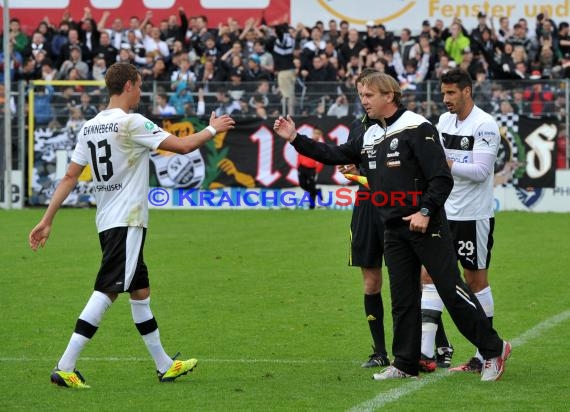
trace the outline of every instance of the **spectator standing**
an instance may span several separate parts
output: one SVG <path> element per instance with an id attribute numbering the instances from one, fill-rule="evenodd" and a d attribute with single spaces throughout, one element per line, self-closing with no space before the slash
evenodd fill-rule
<path id="1" fill-rule="evenodd" d="M 168 101 L 168 96 L 164 93 L 159 93 L 156 97 L 155 106 L 153 112 L 153 114 L 160 116 L 170 116 L 178 114 L 176 110 Z"/>
<path id="2" fill-rule="evenodd" d="M 68 41 L 69 27 L 69 21 L 64 20 L 59 23 L 58 30 L 54 35 L 51 42 L 51 51 L 50 56 L 55 63 L 59 62 L 60 56 L 62 52 L 64 46 Z M 59 67 L 59 65 L 56 66 Z"/>
<path id="3" fill-rule="evenodd" d="M 466 48 L 470 47 L 470 39 L 463 34 L 462 27 L 458 22 L 453 22 L 450 28 L 450 35 L 445 41 L 445 52 L 459 65 L 463 60 L 463 52 Z"/>
<path id="4" fill-rule="evenodd" d="M 79 45 L 75 44 L 70 47 L 70 52 L 69 59 L 64 61 L 61 66 L 58 75 L 58 80 L 69 80 L 71 71 L 75 70 L 79 76 L 81 80 L 86 80 L 89 78 L 90 74 L 89 66 L 82 59 L 82 50 Z"/>
<path id="5" fill-rule="evenodd" d="M 143 44 L 145 48 L 147 54 L 149 53 L 154 54 L 155 58 L 160 57 L 167 59 L 171 58 L 170 57 L 170 51 L 167 43 L 160 38 L 160 31 L 158 27 L 152 27 L 150 30 L 150 34 L 144 37 Z"/>
<path id="6" fill-rule="evenodd" d="M 19 18 L 11 18 L 9 24 L 9 41 L 13 46 L 15 51 L 20 52 L 18 53 L 23 53 L 25 48 L 28 44 L 30 40 L 26 34 L 21 31 L 21 26 Z"/>
<path id="7" fill-rule="evenodd" d="M 295 105 L 295 97 L 296 69 L 293 61 L 294 57 L 295 42 L 289 31 L 288 23 L 284 23 L 275 27 L 275 36 L 270 38 L 268 45 L 268 50 L 273 54 L 275 65 L 275 71 L 277 74 L 277 84 L 283 98 L 287 106 L 288 113 L 293 114 Z"/>
<path id="8" fill-rule="evenodd" d="M 78 31 L 73 28 L 68 31 L 68 41 L 61 47 L 61 51 L 57 61 L 57 66 L 60 71 L 64 61 L 72 61 L 73 59 L 71 55 L 72 54 L 72 50 L 78 48 L 80 53 L 79 54 L 81 60 L 87 64 L 91 62 L 92 58 L 90 50 L 80 41 Z M 88 76 L 88 73 L 85 74 Z"/>
<path id="9" fill-rule="evenodd" d="M 416 40 L 412 37 L 410 28 L 402 28 L 400 35 L 400 39 L 398 42 L 398 50 L 400 54 L 404 67 L 410 59 L 414 59 L 418 60 L 419 56 L 417 55 Z"/>
<path id="10" fill-rule="evenodd" d="M 22 52 L 22 57 L 25 59 L 31 57 L 35 59 L 38 53 L 43 50 L 45 51 L 49 51 L 48 48 L 49 48 L 45 41 L 45 37 L 39 32 L 34 32 L 32 36 L 31 42 L 27 44 L 24 48 Z"/>
<path id="11" fill-rule="evenodd" d="M 121 44 L 121 49 L 127 49 L 131 54 L 131 60 L 133 60 L 137 66 L 141 66 L 145 64 L 146 60 L 145 59 L 146 51 L 140 39 L 136 36 L 136 31 L 132 30 L 127 31 L 126 41 Z"/>
<path id="12" fill-rule="evenodd" d="M 341 59 L 341 65 L 346 66 L 350 60 L 352 56 L 358 57 L 361 50 L 366 47 L 364 43 L 360 40 L 360 35 L 356 29 L 350 29 L 348 32 L 347 40 L 342 44 L 339 50 Z"/>
<path id="13" fill-rule="evenodd" d="M 97 115 L 97 109 L 95 105 L 91 104 L 91 97 L 89 93 L 82 93 L 80 97 L 80 102 L 82 103 L 78 107 L 82 113 L 82 117 L 86 120 L 89 120 Z"/>

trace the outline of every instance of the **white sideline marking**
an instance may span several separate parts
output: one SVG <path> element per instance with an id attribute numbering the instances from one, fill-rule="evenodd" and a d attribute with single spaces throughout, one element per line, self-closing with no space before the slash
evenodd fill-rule
<path id="1" fill-rule="evenodd" d="M 252 363 L 250 364 L 261 363 L 288 364 L 337 364 L 347 362 L 344 360 L 302 360 L 270 359 L 211 359 L 198 357 L 200 362 L 221 363 Z M 148 357 L 139 358 L 141 357 L 80 357 L 79 361 L 112 362 L 147 362 L 152 358 Z M 45 362 L 54 361 L 54 358 L 38 358 L 16 357 L 0 357 L 0 362 Z M 354 363 L 358 363 L 358 361 L 351 361 Z"/>
<path id="2" fill-rule="evenodd" d="M 421 379 L 412 381 L 400 387 L 389 390 L 378 395 L 374 398 L 363 402 L 351 408 L 348 412 L 356 412 L 373 411 L 379 409 L 387 404 L 398 400 L 403 397 L 416 391 L 428 384 L 434 383 L 442 379 L 451 375 L 451 373 L 444 371 L 424 376 Z M 570 318 L 570 310 L 567 310 L 540 323 L 510 341 L 512 347 L 516 347 L 524 345 L 529 341 L 537 337 L 543 332 L 554 327 Z"/>

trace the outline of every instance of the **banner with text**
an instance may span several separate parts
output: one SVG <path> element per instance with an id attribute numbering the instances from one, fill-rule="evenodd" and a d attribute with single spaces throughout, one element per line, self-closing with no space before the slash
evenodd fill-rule
<path id="1" fill-rule="evenodd" d="M 274 135 L 272 130 L 273 120 L 243 119 L 237 121 L 236 128 L 226 133 L 220 133 L 199 150 L 186 155 L 181 155 L 159 150 L 151 153 L 150 170 L 150 187 L 170 190 L 168 197 L 174 199 L 173 192 L 183 200 L 190 196 L 189 190 L 215 191 L 224 188 L 237 188 L 266 190 L 290 188 L 299 186 L 296 164 L 298 155 L 293 147 Z M 519 186 L 525 188 L 555 188 L 554 140 L 558 134 L 558 125 L 554 119 L 543 120 L 514 116 L 497 117 L 503 136 L 495 172 L 495 186 Z M 33 158 L 29 159 L 33 166 L 29 204 L 34 205 L 48 204 L 56 186 L 64 175 L 77 139 L 76 135 L 80 128 L 80 124 L 73 127 L 37 127 L 34 132 Z M 334 118 L 300 117 L 295 119 L 299 133 L 310 136 L 317 127 L 322 130 L 326 143 L 338 145 L 346 142 L 352 118 Z M 207 126 L 203 119 L 189 118 L 151 119 L 175 136 L 186 136 Z M 86 206 L 94 204 L 90 169 L 86 168 L 75 189 L 66 201 L 66 205 Z M 344 186 L 349 183 L 335 166 L 325 166 L 318 176 L 318 185 Z M 164 195 L 156 193 L 159 203 Z"/>
<path id="2" fill-rule="evenodd" d="M 477 15 L 481 12 L 494 20 L 494 25 L 498 28 L 499 17 L 508 17 L 512 26 L 519 18 L 525 18 L 528 22 L 530 30 L 534 31 L 536 18 L 539 13 L 544 13 L 558 23 L 562 20 L 567 20 L 570 13 L 570 0 L 564 0 L 464 0 L 460 2 L 448 0 L 427 0 L 423 1 L 413 0 L 361 0 L 357 3 L 352 0 L 291 0 L 291 22 L 296 23 L 301 22 L 311 27 L 318 20 L 326 22 L 332 18 L 338 22 L 342 20 L 349 22 L 351 27 L 364 31 L 368 21 L 385 25 L 387 30 L 397 32 L 404 28 L 409 28 L 413 34 L 419 34 L 422 19 L 427 19 L 433 26 L 437 19 L 441 19 L 447 27 L 457 16 L 469 31 L 477 26 L 478 22 Z"/>

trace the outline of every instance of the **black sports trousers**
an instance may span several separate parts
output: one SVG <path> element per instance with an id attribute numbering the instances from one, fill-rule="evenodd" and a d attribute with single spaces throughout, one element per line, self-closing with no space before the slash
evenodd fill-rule
<path id="1" fill-rule="evenodd" d="M 421 352 L 421 305 L 420 270 L 422 263 L 431 275 L 435 286 L 458 330 L 474 345 L 478 348 L 482 356 L 487 359 L 502 355 L 503 342 L 491 325 L 478 300 L 463 281 L 460 276 L 457 259 L 445 213 L 441 211 L 431 218 L 425 234 L 410 231 L 408 222 L 387 225 L 385 230 L 384 257 L 389 272 L 394 326 L 393 351 L 395 367 L 411 375 L 417 375 Z"/>

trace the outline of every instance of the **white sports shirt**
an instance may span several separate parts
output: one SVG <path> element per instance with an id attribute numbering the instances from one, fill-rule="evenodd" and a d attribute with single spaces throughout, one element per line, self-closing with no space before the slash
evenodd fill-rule
<path id="1" fill-rule="evenodd" d="M 90 165 L 94 184 L 94 194 L 97 205 L 96 225 L 99 232 L 115 227 L 128 226 L 147 227 L 148 221 L 149 167 L 149 152 L 157 148 L 170 134 L 140 114 L 129 114 L 117 108 L 102 111 L 92 119 L 85 122 L 78 135 L 78 140 L 71 161 L 83 166 Z"/>
<path id="2" fill-rule="evenodd" d="M 474 105 L 471 112 L 464 121 L 458 121 L 457 115 L 448 112 L 441 115 L 437 127 L 447 158 L 459 163 L 473 163 L 473 154 L 488 154 L 496 158 L 500 142 L 500 135 L 498 126 L 493 117 Z M 486 219 L 494 216 L 494 205 L 493 184 L 494 174 L 492 170 L 483 182 L 479 182 L 453 174 L 454 186 L 445 204 L 448 219 L 460 221 Z"/>

